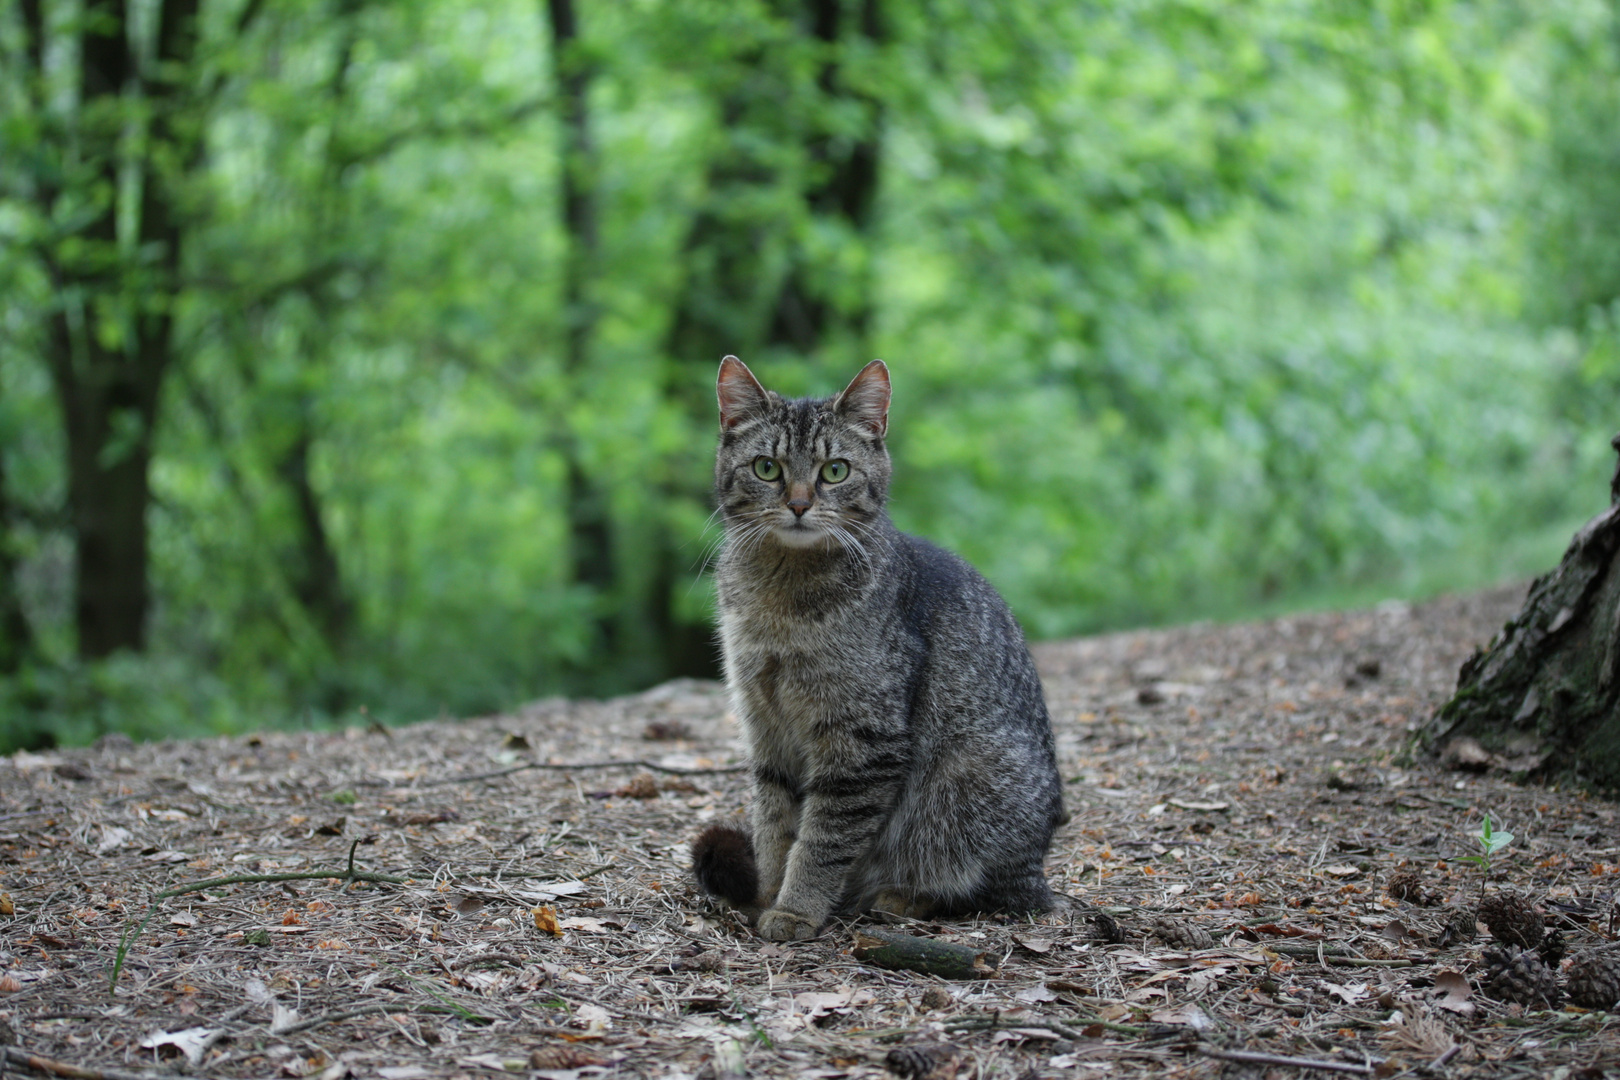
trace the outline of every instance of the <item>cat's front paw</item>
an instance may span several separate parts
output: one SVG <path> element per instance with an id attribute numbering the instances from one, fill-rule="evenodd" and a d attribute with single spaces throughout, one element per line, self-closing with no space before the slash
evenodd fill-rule
<path id="1" fill-rule="evenodd" d="M 780 908 L 773 908 L 761 914 L 758 921 L 757 930 L 762 937 L 771 941 L 789 941 L 806 940 L 814 936 L 819 929 L 819 925 L 799 914 Z"/>

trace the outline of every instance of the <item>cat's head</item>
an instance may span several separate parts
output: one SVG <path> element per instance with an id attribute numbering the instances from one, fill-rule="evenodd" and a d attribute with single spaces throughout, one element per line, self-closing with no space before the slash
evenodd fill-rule
<path id="1" fill-rule="evenodd" d="M 728 529 L 747 542 L 774 542 L 794 548 L 864 547 L 874 522 L 882 516 L 892 467 L 884 443 L 890 394 L 888 370 L 881 361 L 873 360 L 837 395 L 830 398 L 789 400 L 763 388 L 743 362 L 729 355 L 721 363 L 717 385 L 721 431 L 716 463 L 716 493 Z"/>

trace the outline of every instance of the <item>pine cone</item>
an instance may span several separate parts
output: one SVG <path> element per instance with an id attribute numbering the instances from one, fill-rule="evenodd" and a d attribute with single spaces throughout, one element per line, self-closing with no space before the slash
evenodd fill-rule
<path id="1" fill-rule="evenodd" d="M 1608 956 L 1587 952 L 1574 960 L 1569 970 L 1567 986 L 1570 1000 L 1583 1008 L 1610 1010 L 1620 1009 L 1620 955 Z"/>
<path id="2" fill-rule="evenodd" d="M 1482 989 L 1490 996 L 1501 1000 L 1517 1002 L 1532 1007 L 1555 1007 L 1561 996 L 1554 972 L 1543 964 L 1536 952 L 1489 948 L 1484 955 L 1486 970 L 1481 982 Z"/>
<path id="3" fill-rule="evenodd" d="M 1097 940 L 1110 944 L 1119 944 L 1125 941 L 1126 937 L 1117 920 L 1107 913 L 1099 910 L 1092 917 L 1094 928 L 1093 937 Z"/>
<path id="4" fill-rule="evenodd" d="M 937 1072 L 944 1073 L 954 1072 L 951 1067 L 958 1056 L 954 1048 L 948 1045 L 939 1044 L 902 1047 L 888 1051 L 883 1063 L 888 1071 L 906 1080 L 921 1080 Z"/>
<path id="5" fill-rule="evenodd" d="M 606 1060 L 601 1056 L 576 1047 L 554 1045 L 536 1049 L 530 1053 L 529 1068 L 539 1070 L 574 1070 L 589 1066 L 601 1066 Z"/>
<path id="6" fill-rule="evenodd" d="M 1548 968 L 1556 971 L 1564 958 L 1566 953 L 1566 942 L 1560 929 L 1555 928 L 1548 931 L 1536 948 L 1539 957 Z"/>
<path id="7" fill-rule="evenodd" d="M 1423 888 L 1419 874 L 1412 870 L 1404 869 L 1391 874 L 1386 883 L 1386 891 L 1390 897 L 1399 901 L 1409 902 L 1421 906 L 1430 906 L 1432 899 Z"/>
<path id="8" fill-rule="evenodd" d="M 924 1076 L 933 1069 L 935 1062 L 934 1057 L 927 1049 L 915 1047 L 902 1047 L 888 1051 L 884 1064 L 888 1071 L 902 1078 L 911 1078 Z"/>
<path id="9" fill-rule="evenodd" d="M 1166 918 L 1156 918 L 1149 921 L 1148 927 L 1151 934 L 1168 945 L 1190 951 L 1214 948 L 1214 941 L 1207 931 L 1193 924 Z"/>
<path id="10" fill-rule="evenodd" d="M 1479 921 L 1485 923 L 1494 937 L 1505 944 L 1527 949 L 1536 948 L 1544 935 L 1545 925 L 1542 917 L 1527 898 L 1517 892 L 1500 892 L 1487 897 L 1480 903 L 1477 915 Z"/>
<path id="11" fill-rule="evenodd" d="M 1470 909 L 1455 909 L 1447 919 L 1443 927 L 1440 942 L 1442 948 L 1454 942 L 1468 942 L 1473 940 L 1477 933 L 1477 921 L 1474 911 Z"/>

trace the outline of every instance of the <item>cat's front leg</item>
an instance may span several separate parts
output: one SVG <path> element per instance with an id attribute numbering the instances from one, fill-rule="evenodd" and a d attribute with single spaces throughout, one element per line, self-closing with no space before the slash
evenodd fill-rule
<path id="1" fill-rule="evenodd" d="M 816 935 L 844 895 L 851 868 L 867 853 L 893 807 L 900 785 L 899 777 L 856 774 L 823 781 L 807 790 L 800 819 L 798 839 L 789 852 L 783 884 L 773 906 L 759 917 L 758 932 L 769 940 L 804 940 Z"/>
<path id="2" fill-rule="evenodd" d="M 766 766 L 756 765 L 754 769 L 754 798 L 749 814 L 759 880 L 758 904 L 762 908 L 770 908 L 775 901 L 783 884 L 789 853 L 797 834 L 800 809 L 797 794 L 787 777 Z"/>

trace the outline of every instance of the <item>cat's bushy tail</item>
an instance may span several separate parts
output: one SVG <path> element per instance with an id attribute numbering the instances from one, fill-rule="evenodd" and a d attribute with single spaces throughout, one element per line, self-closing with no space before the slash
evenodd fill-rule
<path id="1" fill-rule="evenodd" d="M 759 881 L 754 849 L 749 834 L 736 826 L 725 824 L 712 824 L 694 840 L 692 847 L 693 871 L 699 887 L 709 894 L 723 898 L 738 907 L 748 907 L 756 903 Z"/>

